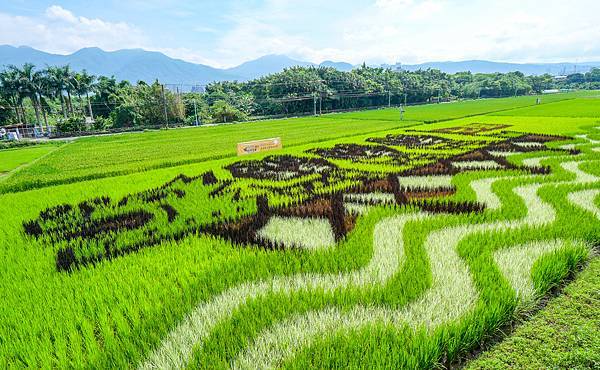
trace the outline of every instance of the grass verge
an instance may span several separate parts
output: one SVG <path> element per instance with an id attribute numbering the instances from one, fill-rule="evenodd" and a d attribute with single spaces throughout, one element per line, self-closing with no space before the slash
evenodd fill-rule
<path id="1" fill-rule="evenodd" d="M 535 314 L 526 322 L 520 326 L 508 337 L 466 365 L 465 369 L 504 369 L 508 368 L 533 369 L 567 368 L 572 369 L 591 369 L 600 367 L 600 337 L 597 332 L 600 327 L 600 258 L 596 257 L 590 263 L 587 268 L 580 273 L 575 280 L 565 288 L 560 296 L 555 297 L 548 301 L 546 307 Z"/>

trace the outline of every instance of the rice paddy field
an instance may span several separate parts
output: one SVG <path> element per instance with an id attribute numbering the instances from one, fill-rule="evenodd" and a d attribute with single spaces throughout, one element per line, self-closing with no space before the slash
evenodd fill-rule
<path id="1" fill-rule="evenodd" d="M 0 176 L 5 176 L 20 167 L 28 164 L 48 154 L 57 149 L 59 145 L 38 145 L 24 148 L 0 150 Z"/>
<path id="2" fill-rule="evenodd" d="M 0 158 L 20 158 L 3 164 L 11 173 L 0 180 L 0 282 L 0 366 L 46 368 L 330 368 L 596 368 L 600 363 L 597 334 L 600 285 L 597 254 L 600 243 L 600 119 L 593 91 L 546 96 L 536 106 L 534 96 L 409 107 L 402 122 L 395 109 L 202 128 L 171 130 L 79 139 L 47 153 L 30 154 L 30 148 L 0 152 Z M 235 158 L 235 142 L 278 136 L 283 139 L 284 149 Z"/>

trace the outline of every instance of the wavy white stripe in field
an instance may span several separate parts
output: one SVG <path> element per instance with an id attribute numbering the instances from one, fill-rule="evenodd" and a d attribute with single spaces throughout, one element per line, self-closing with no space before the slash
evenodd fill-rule
<path id="1" fill-rule="evenodd" d="M 331 331 L 357 328 L 372 323 L 381 321 L 392 324 L 405 323 L 414 328 L 422 326 L 431 329 L 460 317 L 470 310 L 478 296 L 467 266 L 457 253 L 456 248 L 460 241 L 467 236 L 477 232 L 512 229 L 524 226 L 538 226 L 553 222 L 555 218 L 554 209 L 537 196 L 537 191 L 541 185 L 535 184 L 514 188 L 515 193 L 523 199 L 529 212 L 523 220 L 504 221 L 475 225 L 465 225 L 433 231 L 427 238 L 425 244 L 432 275 L 432 286 L 422 297 L 411 303 L 405 309 L 395 310 L 373 307 L 357 307 L 347 312 L 332 308 L 321 311 L 315 311 L 286 320 L 263 332 L 255 341 L 253 345 L 236 358 L 233 368 L 260 368 L 265 369 L 277 367 L 301 348 L 311 344 L 319 336 Z"/>
<path id="2" fill-rule="evenodd" d="M 572 143 L 570 144 L 566 144 L 559 146 L 559 149 L 568 150 L 572 150 L 576 148 L 576 147 L 581 144 L 576 144 Z"/>
<path id="3" fill-rule="evenodd" d="M 591 139 L 587 134 L 584 134 L 580 135 L 576 135 L 577 138 L 580 138 L 585 140 L 592 144 L 600 144 L 600 140 Z"/>
<path id="4" fill-rule="evenodd" d="M 585 210 L 590 212 L 600 219 L 600 207 L 596 206 L 595 201 L 596 197 L 600 196 L 600 189 L 591 189 L 587 190 L 584 190 L 568 194 L 568 200 L 573 204 Z"/>
<path id="5" fill-rule="evenodd" d="M 470 183 L 470 187 L 475 191 L 477 202 L 484 204 L 488 210 L 498 210 L 501 206 L 501 202 L 498 196 L 494 193 L 492 189 L 492 185 L 496 182 L 504 178 L 498 177 L 492 178 L 487 178 L 475 180 Z"/>
<path id="6" fill-rule="evenodd" d="M 579 184 L 583 184 L 592 183 L 600 180 L 597 176 L 587 173 L 579 169 L 579 165 L 585 162 L 577 161 L 572 161 L 566 162 L 561 163 L 561 167 L 567 171 L 573 173 L 577 177 L 572 181 L 566 183 Z"/>
<path id="7" fill-rule="evenodd" d="M 536 157 L 532 158 L 527 158 L 522 161 L 522 165 L 528 167 L 537 167 L 541 165 L 541 161 L 547 158 L 548 157 Z"/>
<path id="8" fill-rule="evenodd" d="M 525 148 L 540 148 L 544 146 L 542 143 L 536 142 L 514 142 L 515 145 Z"/>
<path id="9" fill-rule="evenodd" d="M 492 160 L 485 160 L 483 161 L 470 161 L 452 162 L 451 165 L 456 168 L 465 170 L 472 169 L 495 169 L 503 167 L 498 163 Z"/>
<path id="10" fill-rule="evenodd" d="M 566 242 L 562 240 L 553 240 L 549 241 L 539 241 L 511 247 L 499 250 L 494 253 L 494 259 L 499 269 L 512 286 L 522 306 L 533 302 L 536 297 L 535 287 L 531 278 L 531 270 L 534 264 L 541 256 L 558 250 L 565 246 Z"/>
<path id="11" fill-rule="evenodd" d="M 484 204 L 488 210 L 498 210 L 501 206 L 501 202 L 499 198 L 492 190 L 492 185 L 496 182 L 505 179 L 511 179 L 515 177 L 495 177 L 493 178 L 486 178 L 474 180 L 470 183 L 470 187 L 475 191 L 477 202 Z M 542 160 L 549 158 L 548 154 L 543 156 L 534 157 L 523 160 L 523 165 L 528 166 L 539 166 Z M 530 178 L 533 176 L 521 176 L 521 179 Z"/>
<path id="12" fill-rule="evenodd" d="M 345 202 L 344 205 L 346 212 L 347 212 L 354 215 L 364 215 L 368 213 L 372 207 L 372 206 L 367 205 L 359 203 L 347 202 Z"/>
<path id="13" fill-rule="evenodd" d="M 434 189 L 442 187 L 448 187 L 452 186 L 452 175 L 429 175 L 427 176 L 404 176 L 398 177 L 398 180 L 401 187 L 423 188 L 430 189 Z"/>
<path id="14" fill-rule="evenodd" d="M 320 218 L 282 217 L 275 216 L 270 218 L 266 225 L 256 233 L 258 236 L 275 243 L 279 243 L 287 247 L 294 248 L 294 247 L 308 250 L 323 249 L 334 246 L 336 244 L 334 235 L 329 220 Z"/>
<path id="15" fill-rule="evenodd" d="M 520 154 L 520 152 L 502 151 L 495 151 L 489 150 L 487 151 L 490 155 L 498 157 L 508 157 L 513 155 Z"/>
<path id="16" fill-rule="evenodd" d="M 395 203 L 395 198 L 393 194 L 389 193 L 375 192 L 370 193 L 352 193 L 344 194 L 344 200 L 352 201 L 357 202 L 372 202 L 380 204 L 391 204 Z"/>
<path id="17" fill-rule="evenodd" d="M 364 287 L 383 283 L 396 274 L 404 260 L 404 248 L 403 231 L 406 224 L 412 221 L 422 220 L 430 216 L 423 213 L 388 217 L 378 222 L 374 229 L 373 242 L 373 256 L 369 263 L 364 267 L 356 271 L 345 274 L 301 274 L 289 277 L 276 277 L 268 281 L 246 283 L 232 288 L 218 295 L 209 301 L 200 304 L 168 335 L 157 350 L 153 352 L 146 362 L 142 364 L 140 368 L 183 368 L 191 359 L 193 348 L 201 346 L 203 341 L 217 324 L 231 315 L 234 310 L 249 300 L 271 293 L 284 293 L 289 294 L 303 290 L 320 289 L 328 291 L 350 287 Z"/>

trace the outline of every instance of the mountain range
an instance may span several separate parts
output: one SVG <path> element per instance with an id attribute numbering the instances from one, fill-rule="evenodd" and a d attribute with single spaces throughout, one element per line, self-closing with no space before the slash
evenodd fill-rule
<path id="1" fill-rule="evenodd" d="M 280 71 L 293 66 L 323 66 L 332 67 L 342 71 L 351 71 L 356 66 L 343 62 L 325 61 L 319 64 L 296 60 L 283 55 L 267 55 L 232 68 L 222 69 L 172 58 L 158 52 L 139 49 L 126 49 L 114 51 L 107 51 L 93 47 L 81 49 L 71 54 L 65 55 L 49 53 L 25 46 L 0 45 L 0 66 L 15 65 L 19 66 L 25 63 L 32 63 L 41 68 L 47 65 L 69 65 L 76 71 L 85 69 L 92 74 L 114 76 L 120 80 L 152 82 L 157 79 L 165 84 L 180 84 L 201 85 L 214 81 L 234 80 L 243 81 L 249 80 Z M 411 65 L 396 64 L 383 66 L 398 70 L 400 69 L 413 71 L 421 69 L 436 68 L 448 73 L 463 71 L 470 71 L 474 73 L 485 73 L 519 71 L 529 75 L 537 75 L 547 73 L 555 75 L 577 72 L 585 72 L 594 67 L 600 67 L 600 63 L 578 63 L 522 64 L 472 60 L 456 62 L 436 62 Z"/>

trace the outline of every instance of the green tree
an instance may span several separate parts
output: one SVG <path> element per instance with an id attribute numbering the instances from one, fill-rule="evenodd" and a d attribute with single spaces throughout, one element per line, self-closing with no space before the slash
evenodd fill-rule
<path id="1" fill-rule="evenodd" d="M 247 120 L 248 116 L 238 109 L 223 100 L 215 101 L 210 110 L 214 122 L 222 123 L 240 121 Z"/>

